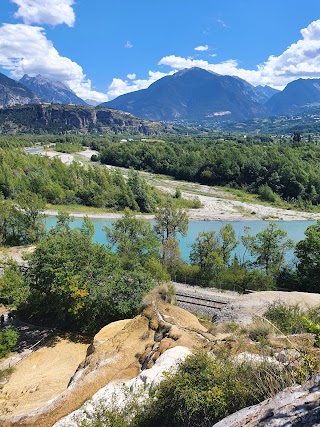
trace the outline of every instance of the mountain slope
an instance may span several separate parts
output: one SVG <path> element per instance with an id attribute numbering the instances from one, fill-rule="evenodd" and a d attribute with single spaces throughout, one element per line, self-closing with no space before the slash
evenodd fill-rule
<path id="1" fill-rule="evenodd" d="M 254 88 L 256 93 L 257 93 L 258 98 L 258 102 L 265 104 L 271 97 L 277 93 L 281 92 L 280 91 L 269 86 L 265 85 L 266 86 L 259 85 Z"/>
<path id="2" fill-rule="evenodd" d="M 56 105 L 24 105 L 0 109 L 0 134 L 13 134 L 18 132 L 27 133 L 50 133 L 55 134 L 63 132 L 82 133 L 97 133 L 102 134 L 127 133 L 131 135 L 156 135 L 170 132 L 170 128 L 159 123 L 138 119 L 130 114 L 118 111 L 92 107 L 69 105 Z"/>
<path id="3" fill-rule="evenodd" d="M 76 95 L 69 87 L 62 83 L 57 81 L 53 81 L 43 77 L 44 76 L 38 75 L 36 77 L 32 77 L 25 75 L 20 79 L 20 83 L 27 87 L 39 96 L 43 100 L 50 103 L 70 104 L 87 105 L 87 103 Z"/>
<path id="4" fill-rule="evenodd" d="M 36 94 L 22 84 L 14 80 L 9 78 L 0 72 L 0 106 L 5 107 L 17 104 L 21 104 L 40 103 L 40 98 Z"/>
<path id="5" fill-rule="evenodd" d="M 320 79 L 298 79 L 288 84 L 283 91 L 274 95 L 265 105 L 272 114 L 277 115 L 293 114 L 301 112 L 316 106 L 320 106 Z"/>
<path id="6" fill-rule="evenodd" d="M 168 121 L 185 119 L 190 120 L 204 120 L 221 118 L 226 118 L 234 121 L 263 116 L 265 111 L 263 106 L 254 100 L 255 94 L 254 87 L 240 79 L 235 77 L 219 75 L 199 68 L 193 68 L 180 71 L 171 76 L 167 76 L 155 82 L 147 89 L 141 90 L 123 95 L 111 101 L 101 104 L 101 106 L 129 112 L 144 119 Z"/>

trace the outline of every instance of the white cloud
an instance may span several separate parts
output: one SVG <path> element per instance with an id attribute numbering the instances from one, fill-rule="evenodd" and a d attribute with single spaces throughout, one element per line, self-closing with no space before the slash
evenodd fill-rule
<path id="1" fill-rule="evenodd" d="M 130 74 L 127 74 L 127 78 L 131 80 L 137 79 L 136 78 L 136 74 L 134 73 Z"/>
<path id="2" fill-rule="evenodd" d="M 108 88 L 108 99 L 110 100 L 116 97 L 126 93 L 132 92 L 149 87 L 153 83 L 161 78 L 165 76 L 174 74 L 177 70 L 173 70 L 168 73 L 149 71 L 149 79 L 137 79 L 129 81 L 127 80 L 123 80 L 118 78 L 114 78 Z"/>
<path id="3" fill-rule="evenodd" d="M 232 59 L 218 63 L 210 63 L 204 60 L 185 58 L 173 55 L 166 56 L 159 61 L 159 65 L 166 65 L 174 69 L 180 70 L 185 68 L 198 67 L 224 75 L 233 75 L 244 79 L 254 85 L 269 85 L 281 89 L 290 82 L 298 78 L 320 78 L 320 20 L 312 22 L 307 28 L 301 30 L 302 38 L 297 42 L 290 45 L 283 53 L 278 56 L 270 56 L 266 62 L 258 65 L 256 69 L 250 70 L 240 68 L 237 60 Z"/>
<path id="4" fill-rule="evenodd" d="M 131 41 L 127 41 L 124 46 L 124 48 L 130 49 L 133 48 L 133 43 L 132 45 Z"/>
<path id="5" fill-rule="evenodd" d="M 51 41 L 47 39 L 43 28 L 35 26 L 31 26 L 23 24 L 3 24 L 0 28 L 0 66 L 9 71 L 13 78 L 19 79 L 25 74 L 33 76 L 40 74 L 47 78 L 65 83 L 81 98 L 93 99 L 102 102 L 107 99 L 107 95 L 93 90 L 91 86 L 91 81 L 87 79 L 81 66 L 67 57 L 62 57 L 54 47 Z"/>
<path id="6" fill-rule="evenodd" d="M 216 22 L 220 24 L 223 28 L 229 28 L 229 26 L 221 19 L 216 19 Z"/>
<path id="7" fill-rule="evenodd" d="M 249 82 L 254 85 L 269 85 L 281 89 L 290 82 L 298 78 L 320 78 L 320 20 L 312 22 L 307 28 L 301 30 L 302 39 L 297 42 L 292 44 L 279 56 L 270 56 L 266 62 L 258 65 L 254 70 L 241 68 L 237 60 L 233 59 L 215 63 L 211 63 L 205 60 L 199 59 L 187 58 L 171 55 L 164 57 L 159 61 L 158 65 L 163 65 L 168 66 L 172 69 L 169 73 L 149 71 L 149 78 L 144 80 L 135 79 L 130 81 L 114 78 L 108 89 L 108 98 L 112 99 L 119 95 L 137 90 L 146 88 L 152 83 L 166 75 L 172 74 L 178 70 L 194 67 L 199 67 L 220 74 L 237 76 Z"/>
<path id="8" fill-rule="evenodd" d="M 21 18 L 25 24 L 48 24 L 53 26 L 64 23 L 71 27 L 75 24 L 75 15 L 72 6 L 74 4 L 74 0 L 10 0 L 14 3 L 18 5 L 18 11 L 13 15 L 17 18 Z"/>
<path id="9" fill-rule="evenodd" d="M 194 48 L 194 50 L 199 51 L 207 51 L 208 49 L 208 45 L 204 45 L 202 46 L 198 46 Z"/>

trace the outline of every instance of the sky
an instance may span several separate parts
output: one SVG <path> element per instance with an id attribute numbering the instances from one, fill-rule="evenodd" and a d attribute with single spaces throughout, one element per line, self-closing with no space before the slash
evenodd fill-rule
<path id="1" fill-rule="evenodd" d="M 65 83 L 83 99 L 90 99 L 100 102 L 110 100 L 122 94 L 147 87 L 159 78 L 185 68 L 200 67 L 217 73 L 237 76 L 254 85 L 268 85 L 280 89 L 296 78 L 320 78 L 320 0 L 105 0 L 0 0 L 0 72 L 18 80 L 25 74 L 32 76 L 40 74 L 47 78 Z"/>

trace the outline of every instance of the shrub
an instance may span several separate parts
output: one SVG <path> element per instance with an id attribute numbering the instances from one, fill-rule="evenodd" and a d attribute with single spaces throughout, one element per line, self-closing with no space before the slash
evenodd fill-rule
<path id="1" fill-rule="evenodd" d="M 274 364 L 269 364 L 265 362 L 254 364 L 248 362 L 238 363 L 227 354 L 221 354 L 214 358 L 204 353 L 199 353 L 188 357 L 175 374 L 168 374 L 166 379 L 159 385 L 154 394 L 155 399 L 151 399 L 144 409 L 136 418 L 132 425 L 136 427 L 160 427 L 164 426 L 177 427 L 187 426 L 198 427 L 210 427 L 216 422 L 244 407 L 255 404 L 271 396 L 292 383 L 292 378 L 287 371 Z"/>
<path id="2" fill-rule="evenodd" d="M 180 199 L 182 196 L 181 190 L 178 188 L 177 187 L 175 194 L 175 196 L 174 197 L 178 199 Z"/>
<path id="3" fill-rule="evenodd" d="M 7 328 L 0 332 L 0 358 L 5 356 L 11 352 L 15 350 L 17 343 L 18 338 L 18 334 L 16 330 L 12 328 Z"/>
<path id="4" fill-rule="evenodd" d="M 249 326 L 248 331 L 248 335 L 251 340 L 260 342 L 265 340 L 272 331 L 272 329 L 271 325 L 264 321 L 264 322 L 260 320 L 257 320 Z"/>
<path id="5" fill-rule="evenodd" d="M 277 302 L 270 304 L 264 314 L 264 317 L 271 321 L 282 333 L 287 334 L 294 334 L 298 333 L 307 332 L 306 322 L 304 320 L 305 314 L 297 304 L 291 305 L 285 304 L 278 300 Z"/>
<path id="6" fill-rule="evenodd" d="M 258 193 L 261 200 L 271 202 L 275 202 L 279 200 L 280 199 L 278 195 L 275 193 L 273 191 L 267 184 L 263 184 L 265 185 L 261 185 L 258 189 Z"/>

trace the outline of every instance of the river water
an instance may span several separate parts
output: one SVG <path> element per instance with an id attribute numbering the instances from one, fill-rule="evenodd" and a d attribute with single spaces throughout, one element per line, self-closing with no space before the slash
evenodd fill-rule
<path id="1" fill-rule="evenodd" d="M 191 246 L 199 232 L 214 230 L 218 232 L 221 227 L 226 223 L 230 223 L 234 228 L 239 242 L 241 236 L 244 235 L 244 227 L 250 227 L 250 234 L 255 234 L 268 226 L 268 221 L 259 220 L 223 221 L 196 221 L 194 220 L 189 222 L 189 229 L 186 237 L 178 236 L 180 244 L 181 257 L 188 262 L 191 249 Z M 304 221 L 298 220 L 296 221 L 274 221 L 282 229 L 288 233 L 288 238 L 292 239 L 295 243 L 305 238 L 304 233 L 307 227 L 315 223 L 314 221 Z M 108 243 L 104 232 L 104 226 L 112 227 L 114 220 L 100 219 L 92 219 L 95 229 L 94 240 L 103 244 Z M 46 223 L 47 229 L 54 227 L 57 221 L 56 217 L 46 217 Z M 240 260 L 244 254 L 244 248 L 240 242 L 234 253 Z M 82 218 L 77 218 L 71 223 L 71 227 L 80 227 L 82 223 Z M 293 260 L 293 251 L 287 254 L 287 261 L 289 262 Z"/>

